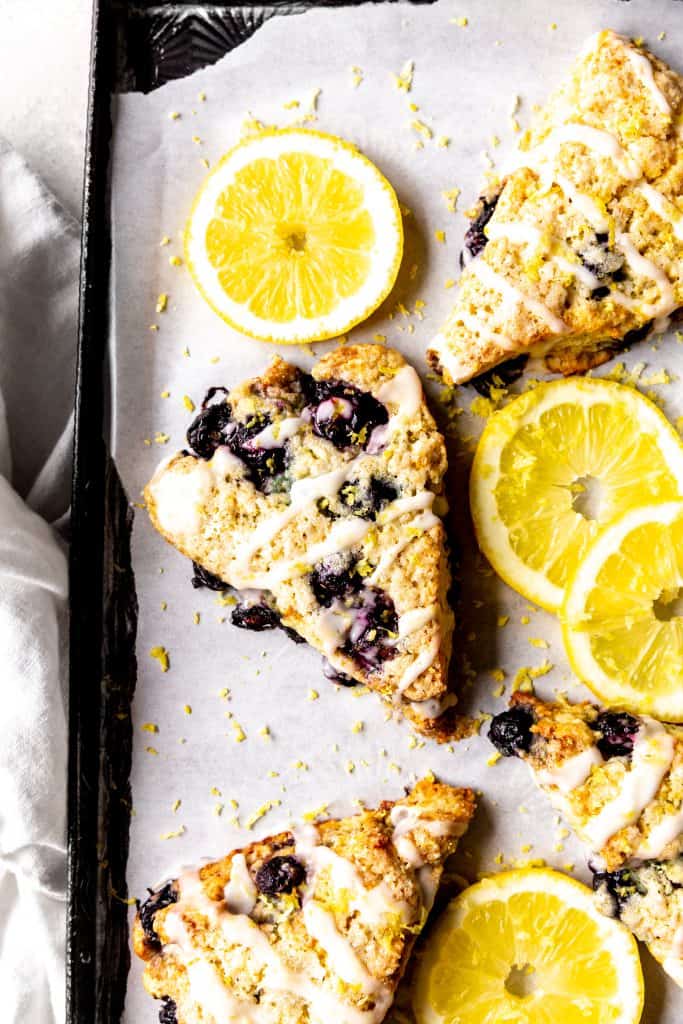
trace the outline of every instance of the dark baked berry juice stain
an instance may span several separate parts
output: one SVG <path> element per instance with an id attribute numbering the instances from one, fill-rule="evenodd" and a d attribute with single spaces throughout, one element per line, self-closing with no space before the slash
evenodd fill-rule
<path id="1" fill-rule="evenodd" d="M 146 938 L 154 948 L 160 948 L 161 944 L 159 938 L 154 929 L 154 917 L 157 912 L 177 902 L 178 894 L 174 882 L 169 882 L 156 892 L 150 891 L 149 897 L 138 908 L 140 922 Z"/>
<path id="2" fill-rule="evenodd" d="M 316 435 L 329 441 L 340 450 L 355 447 L 365 448 L 375 427 L 386 424 L 389 418 L 387 408 L 372 395 L 342 381 L 336 380 L 318 381 L 307 375 L 301 384 L 311 413 L 311 424 Z"/>

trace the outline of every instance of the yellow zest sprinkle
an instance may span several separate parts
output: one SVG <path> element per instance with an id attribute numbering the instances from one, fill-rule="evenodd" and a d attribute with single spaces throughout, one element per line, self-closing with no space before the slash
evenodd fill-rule
<path id="1" fill-rule="evenodd" d="M 157 749 L 151 746 L 149 746 L 145 748 L 145 749 L 147 753 L 154 756 L 158 756 L 159 753 Z"/>
<path id="2" fill-rule="evenodd" d="M 520 618 L 520 623 L 523 625 L 527 625 L 530 623 L 530 619 L 528 615 L 525 615 Z"/>
<path id="3" fill-rule="evenodd" d="M 408 739 L 407 744 L 409 749 L 415 749 L 417 746 L 417 740 L 414 735 L 410 735 Z"/>
<path id="4" fill-rule="evenodd" d="M 240 743 L 246 740 L 246 735 L 241 725 L 236 721 L 232 721 L 232 725 L 235 735 L 234 737 L 236 742 Z"/>
<path id="5" fill-rule="evenodd" d="M 504 856 L 500 851 L 494 858 L 494 862 L 498 865 L 502 865 L 504 862 Z"/>
<path id="6" fill-rule="evenodd" d="M 251 830 L 256 823 L 275 807 L 280 806 L 281 802 L 278 798 L 273 800 L 268 800 L 253 812 L 251 816 L 245 821 L 245 828 Z"/>
<path id="7" fill-rule="evenodd" d="M 319 692 L 313 689 L 309 689 L 308 694 L 308 701 L 316 701 L 319 697 Z"/>
<path id="8" fill-rule="evenodd" d="M 217 803 L 213 809 L 213 814 L 217 816 L 221 816 L 223 811 L 224 805 L 221 803 Z"/>
<path id="9" fill-rule="evenodd" d="M 159 729 L 158 725 L 154 723 L 148 722 L 149 723 L 144 723 L 141 727 L 143 731 L 150 733 L 158 733 Z"/>
<path id="10" fill-rule="evenodd" d="M 154 438 L 155 443 L 159 444 L 163 444 L 167 443 L 170 438 L 170 435 L 157 431 Z"/>
<path id="11" fill-rule="evenodd" d="M 445 289 L 449 289 L 453 287 L 456 283 L 454 279 L 448 278 L 444 283 L 444 287 Z"/>
<path id="12" fill-rule="evenodd" d="M 149 330 L 153 332 L 158 332 L 160 327 L 156 324 L 150 324 L 149 326 Z"/>
<path id="13" fill-rule="evenodd" d="M 436 139 L 436 145 L 440 148 L 447 148 L 450 146 L 451 140 L 449 136 L 443 135 L 439 135 Z"/>
<path id="14" fill-rule="evenodd" d="M 497 617 L 497 626 L 500 628 L 504 627 L 509 621 L 509 615 L 502 615 Z"/>
<path id="15" fill-rule="evenodd" d="M 185 714 L 187 715 L 191 715 L 192 713 L 192 708 L 189 704 L 185 704 L 183 708 Z"/>
<path id="16" fill-rule="evenodd" d="M 347 773 L 352 774 L 355 770 L 355 764 L 352 760 L 348 760 L 345 766 L 345 771 L 346 769 Z"/>
<path id="17" fill-rule="evenodd" d="M 361 68 L 355 65 L 350 67 L 350 69 L 352 76 L 352 83 L 354 88 L 358 88 L 363 80 L 363 72 Z"/>
<path id="18" fill-rule="evenodd" d="M 377 342 L 378 343 L 385 343 L 387 339 L 387 335 L 377 333 L 373 335 L 373 340 Z"/>
<path id="19" fill-rule="evenodd" d="M 156 308 L 156 312 L 160 313 L 164 312 L 167 308 L 168 302 L 168 293 L 160 293 L 157 299 Z"/>
<path id="20" fill-rule="evenodd" d="M 264 738 L 270 739 L 271 737 L 269 726 L 265 725 L 258 730 L 258 734 Z"/>
<path id="21" fill-rule="evenodd" d="M 295 99 L 283 104 L 283 109 L 287 110 L 296 109 L 300 107 L 300 101 Z"/>
<path id="22" fill-rule="evenodd" d="M 183 395 L 183 404 L 186 410 L 190 412 L 195 411 L 195 404 L 192 400 L 188 395 Z"/>
<path id="23" fill-rule="evenodd" d="M 170 236 L 164 235 L 166 236 L 163 236 L 160 242 L 160 246 L 166 246 L 170 244 L 171 240 Z"/>
<path id="24" fill-rule="evenodd" d="M 169 114 L 169 118 L 172 120 L 177 120 L 181 118 L 181 116 L 180 112 L 174 111 Z"/>
<path id="25" fill-rule="evenodd" d="M 176 255 L 174 255 L 169 258 L 169 264 L 172 266 L 178 266 L 182 265 L 182 258 Z"/>
<path id="26" fill-rule="evenodd" d="M 276 771 L 271 769 L 267 773 L 267 777 L 270 778 L 275 778 L 279 777 L 279 772 Z"/>
<path id="27" fill-rule="evenodd" d="M 167 672 L 169 668 L 169 658 L 168 653 L 163 646 L 157 646 L 150 649 L 149 653 L 151 657 L 158 661 L 160 667 L 162 672 Z"/>
<path id="28" fill-rule="evenodd" d="M 436 229 L 434 233 L 437 242 L 441 243 L 445 243 L 446 239 L 445 231 L 440 229 Z"/>
<path id="29" fill-rule="evenodd" d="M 180 799 L 176 799 L 172 805 L 172 813 L 176 813 L 180 807 L 182 802 Z"/>
<path id="30" fill-rule="evenodd" d="M 198 95 L 198 99 L 201 103 L 206 101 L 206 94 L 204 91 L 200 91 Z"/>
<path id="31" fill-rule="evenodd" d="M 202 158 L 200 162 L 204 167 L 208 169 L 210 167 L 210 163 L 208 159 L 206 158 Z"/>
<path id="32" fill-rule="evenodd" d="M 555 22 L 553 22 L 549 24 L 549 30 L 553 31 L 557 30 L 557 23 Z"/>
<path id="33" fill-rule="evenodd" d="M 364 727 L 364 723 L 361 721 L 356 721 L 352 727 L 352 732 L 356 734 L 361 732 Z"/>
<path id="34" fill-rule="evenodd" d="M 301 770 L 308 771 L 309 769 L 307 764 L 303 760 L 299 760 L 294 762 L 292 766 L 297 770 Z"/>
<path id="35" fill-rule="evenodd" d="M 543 649 L 549 649 L 549 644 L 545 639 L 539 638 L 530 638 L 529 643 L 536 648 Z"/>
<path id="36" fill-rule="evenodd" d="M 160 393 L 160 397 L 163 399 L 166 399 L 170 397 L 170 391 L 166 390 Z"/>
<path id="37" fill-rule="evenodd" d="M 420 120 L 416 119 L 410 122 L 412 129 L 420 135 L 427 139 L 431 139 L 433 137 L 433 133 L 430 127 Z"/>
<path id="38" fill-rule="evenodd" d="M 395 86 L 399 91 L 407 93 L 411 90 L 412 86 L 414 70 L 414 60 L 406 61 L 398 75 L 392 74 Z"/>
<path id="39" fill-rule="evenodd" d="M 487 766 L 493 766 L 500 760 L 502 756 L 499 751 L 494 751 L 487 759 Z"/>
<path id="40" fill-rule="evenodd" d="M 175 831 L 171 831 L 166 833 L 163 833 L 160 838 L 163 840 L 168 840 L 181 837 L 185 834 L 186 830 L 185 826 L 181 825 L 179 829 Z"/>
<path id="41" fill-rule="evenodd" d="M 468 18 L 465 16 L 461 16 L 459 17 L 450 19 L 450 23 L 462 28 L 467 27 L 468 23 Z"/>
<path id="42" fill-rule="evenodd" d="M 201 144 L 202 143 L 202 139 L 197 135 L 193 135 L 192 138 L 193 143 L 197 144 Z"/>
<path id="43" fill-rule="evenodd" d="M 494 697 L 498 698 L 502 697 L 505 691 L 505 686 L 502 682 L 500 685 L 495 688 L 492 692 Z"/>

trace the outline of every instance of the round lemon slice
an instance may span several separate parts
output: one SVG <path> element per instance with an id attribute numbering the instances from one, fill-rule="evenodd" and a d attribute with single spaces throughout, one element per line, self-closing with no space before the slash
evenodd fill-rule
<path id="1" fill-rule="evenodd" d="M 606 703 L 618 704 L 639 713 L 646 713 L 670 721 L 683 722 L 683 501 L 659 504 L 632 510 L 607 528 L 588 550 L 570 580 L 560 616 L 567 653 L 575 673 Z"/>
<path id="2" fill-rule="evenodd" d="M 675 430 L 652 402 L 630 387 L 598 379 L 572 378 L 542 385 L 516 399 L 489 419 L 478 445 L 470 479 L 470 504 L 478 543 L 498 574 L 514 589 L 552 612 L 559 609 L 570 572 L 593 540 L 608 523 L 635 506 L 683 497 L 683 446 Z"/>
<path id="3" fill-rule="evenodd" d="M 402 256 L 403 238 L 401 214 L 394 190 L 378 169 L 351 144 L 332 136 L 305 129 L 270 130 L 241 142 L 223 157 L 205 181 L 194 203 L 185 234 L 185 257 L 197 288 L 212 308 L 232 326 L 260 340 L 303 343 L 339 336 L 375 311 L 394 285 Z"/>
<path id="4" fill-rule="evenodd" d="M 602 916 L 595 907 L 589 888 L 557 872 L 541 868 L 503 872 L 471 886 L 450 903 L 431 934 L 417 973 L 413 1005 L 418 1024 L 638 1024 L 643 1006 L 643 980 L 636 943 L 625 927 L 616 921 Z"/>

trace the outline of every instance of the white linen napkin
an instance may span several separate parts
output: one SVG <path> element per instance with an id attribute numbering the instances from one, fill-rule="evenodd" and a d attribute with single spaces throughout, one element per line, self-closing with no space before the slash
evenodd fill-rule
<path id="1" fill-rule="evenodd" d="M 68 509 L 78 287 L 79 229 L 9 146 L 0 139 L 0 964 L 2 1019 L 5 1024 L 59 1024 L 64 1018 L 66 743 L 66 657 L 67 579 L 65 544 L 46 520 L 54 522 Z"/>

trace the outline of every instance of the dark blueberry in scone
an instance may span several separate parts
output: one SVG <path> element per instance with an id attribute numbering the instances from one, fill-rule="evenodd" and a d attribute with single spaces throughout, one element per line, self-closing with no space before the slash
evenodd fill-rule
<path id="1" fill-rule="evenodd" d="M 609 247 L 608 235 L 604 233 L 596 233 L 594 241 L 582 249 L 578 254 L 585 268 L 595 275 L 601 281 L 608 279 L 618 280 L 618 274 L 623 268 L 625 260 L 623 254 L 614 250 Z"/>
<path id="2" fill-rule="evenodd" d="M 231 621 L 236 627 L 254 631 L 263 631 L 278 628 L 280 624 L 280 617 L 274 609 L 263 603 L 258 602 L 251 604 L 243 603 L 236 605 L 231 614 Z"/>
<path id="3" fill-rule="evenodd" d="M 323 658 L 323 673 L 326 678 L 335 684 L 347 687 L 351 687 L 359 685 L 357 680 L 339 671 L 329 662 L 327 658 Z"/>
<path id="4" fill-rule="evenodd" d="M 648 336 L 651 331 L 654 324 L 654 320 L 650 320 L 638 328 L 636 328 L 626 333 L 619 345 L 620 349 L 626 348 L 633 344 L 643 340 Z"/>
<path id="5" fill-rule="evenodd" d="M 531 728 L 534 722 L 532 712 L 525 707 L 517 706 L 495 716 L 492 720 L 488 735 L 490 740 L 503 756 L 515 756 L 522 752 L 527 752 L 531 745 L 532 737 Z"/>
<path id="6" fill-rule="evenodd" d="M 147 940 L 156 947 L 160 946 L 159 939 L 154 929 L 154 917 L 157 912 L 178 901 L 178 894 L 173 882 L 167 884 L 155 892 L 149 890 L 150 895 L 139 907 L 140 922 Z"/>
<path id="7" fill-rule="evenodd" d="M 483 396 L 489 398 L 492 387 L 507 387 L 519 378 L 523 373 L 529 358 L 527 354 L 523 354 L 512 359 L 506 361 L 474 377 L 468 382 Z"/>
<path id="8" fill-rule="evenodd" d="M 362 579 L 354 570 L 354 558 L 347 553 L 336 553 L 329 556 L 314 567 L 309 577 L 309 582 L 318 603 L 323 607 L 329 607 L 336 598 L 341 599 L 350 594 L 357 592 L 362 587 Z"/>
<path id="9" fill-rule="evenodd" d="M 397 638 L 398 618 L 393 601 L 386 592 L 370 587 L 364 587 L 360 595 L 360 604 L 354 607 L 354 619 L 346 641 L 342 649 L 346 654 L 354 658 L 369 672 L 378 668 L 382 662 L 394 656 L 395 648 L 391 642 Z"/>
<path id="10" fill-rule="evenodd" d="M 254 438 L 271 423 L 270 417 L 266 415 L 253 416 L 247 423 L 237 423 L 227 437 L 227 443 L 232 453 L 243 461 L 250 471 L 250 475 L 254 483 L 263 490 L 271 479 L 281 475 L 286 467 L 286 447 L 260 447 Z"/>
<path id="11" fill-rule="evenodd" d="M 177 1024 L 177 1009 L 175 1001 L 166 995 L 162 999 L 162 1005 L 159 1014 L 159 1024 Z"/>
<path id="12" fill-rule="evenodd" d="M 228 589 L 228 585 L 218 577 L 211 573 L 195 561 L 192 562 L 194 574 L 191 580 L 193 588 L 200 588 L 204 587 L 216 591 L 224 591 Z"/>
<path id="13" fill-rule="evenodd" d="M 273 857 L 260 866 L 257 872 L 255 882 L 259 891 L 265 895 L 277 895 L 289 893 L 305 880 L 305 868 L 294 856 L 284 855 Z"/>
<path id="14" fill-rule="evenodd" d="M 357 480 L 347 481 L 340 490 L 339 495 L 340 502 L 352 514 L 364 519 L 374 520 L 378 512 L 388 503 L 396 499 L 398 492 L 395 485 L 386 480 L 373 476 L 367 483 L 362 484 Z"/>
<path id="15" fill-rule="evenodd" d="M 636 893 L 644 894 L 644 890 L 638 883 L 636 876 L 630 869 L 626 868 L 612 872 L 595 871 L 591 868 L 594 872 L 593 877 L 593 891 L 607 893 L 612 900 L 613 915 L 619 916 L 627 900 Z"/>
<path id="16" fill-rule="evenodd" d="M 466 231 L 464 241 L 465 249 L 470 259 L 476 258 L 484 249 L 488 240 L 485 234 L 484 229 L 493 215 L 500 195 L 496 195 L 490 198 L 483 196 L 479 197 L 479 212 Z"/>
<path id="17" fill-rule="evenodd" d="M 229 435 L 233 429 L 232 420 L 232 411 L 230 405 L 224 400 L 212 402 L 213 396 L 226 390 L 221 388 L 213 388 L 208 392 L 201 411 L 191 424 L 187 432 L 187 442 L 193 452 L 199 457 L 207 460 L 211 458 L 218 447 L 227 444 Z"/>
<path id="18" fill-rule="evenodd" d="M 607 759 L 616 756 L 628 756 L 632 754 L 635 737 L 640 727 L 640 723 L 637 718 L 625 712 L 601 712 L 590 727 L 602 734 L 597 743 L 598 748 L 603 757 Z"/>
<path id="19" fill-rule="evenodd" d="M 388 420 L 388 410 L 374 396 L 342 381 L 334 380 L 317 381 L 310 376 L 304 385 L 311 416 L 311 421 L 314 432 L 340 449 L 344 449 L 354 446 L 365 448 L 375 427 L 385 424 Z"/>

